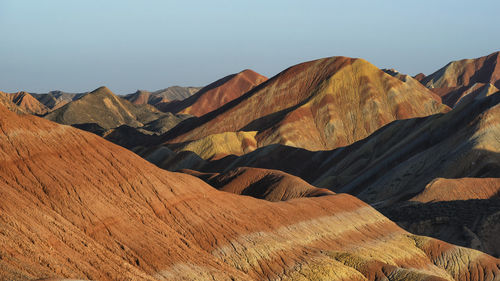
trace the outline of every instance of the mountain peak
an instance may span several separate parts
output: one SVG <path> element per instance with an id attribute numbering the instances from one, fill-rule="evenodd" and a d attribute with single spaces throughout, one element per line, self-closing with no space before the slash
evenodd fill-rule
<path id="1" fill-rule="evenodd" d="M 101 86 L 97 88 L 89 93 L 90 94 L 102 94 L 111 95 L 115 96 L 115 95 L 110 89 L 105 86 Z"/>
<path id="2" fill-rule="evenodd" d="M 497 51 L 486 56 L 472 59 L 464 59 L 450 62 L 447 65 L 421 80 L 423 84 L 430 88 L 447 88 L 464 86 L 468 86 L 478 82 L 481 83 L 490 83 L 496 86 L 497 88 L 500 87 L 500 52 Z"/>
<path id="3" fill-rule="evenodd" d="M 313 150 L 331 149 L 349 144 L 366 137 L 380 127 L 395 120 L 425 116 L 446 111 L 447 107 L 441 104 L 440 99 L 419 83 L 404 82 L 397 78 L 388 75 L 366 60 L 339 56 L 335 56 L 306 62 L 290 67 L 249 92 L 190 124 L 190 128 L 185 127 L 177 131 L 172 131 L 169 142 L 181 142 L 193 140 L 210 135 L 231 131 L 258 131 L 259 147 L 274 143 L 278 143 Z"/>
<path id="4" fill-rule="evenodd" d="M 226 76 L 204 87 L 192 96 L 182 101 L 175 103 L 166 106 L 164 110 L 173 112 L 200 116 L 217 109 L 229 102 L 241 96 L 267 80 L 268 78 L 250 69 L 246 69 L 237 73 Z"/>

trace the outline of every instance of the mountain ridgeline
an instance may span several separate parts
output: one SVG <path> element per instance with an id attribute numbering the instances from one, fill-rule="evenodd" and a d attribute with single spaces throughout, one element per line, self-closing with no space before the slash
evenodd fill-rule
<path id="1" fill-rule="evenodd" d="M 332 57 L 296 64 L 269 78 L 248 69 L 219 79 L 204 87 L 170 87 L 155 92 L 141 91 L 120 97 L 104 86 L 87 93 L 74 94 L 57 91 L 41 94 L 0 92 L 0 198 L 0 280 L 381 280 L 447 280 L 500 281 L 500 88 L 499 52 L 483 57 L 452 62 L 430 75 L 420 74 L 412 77 L 392 69 L 380 69 L 363 59 L 343 57 Z"/>

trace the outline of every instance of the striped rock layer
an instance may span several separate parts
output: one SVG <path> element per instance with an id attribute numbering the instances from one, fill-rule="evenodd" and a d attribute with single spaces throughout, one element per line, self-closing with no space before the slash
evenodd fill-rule
<path id="1" fill-rule="evenodd" d="M 106 280 L 430 280 L 498 280 L 500 273 L 500 260 L 474 250 L 458 247 L 433 239 L 411 235 L 358 199 L 344 194 L 298 199 L 275 203 L 218 191 L 195 177 L 161 170 L 128 150 L 108 142 L 98 136 L 32 116 L 19 116 L 0 106 L 0 237 L 0 280 L 25 280 L 41 278 L 60 278 Z"/>
<path id="2" fill-rule="evenodd" d="M 289 200 L 297 198 L 308 197 L 316 197 L 330 195 L 334 194 L 331 190 L 316 188 L 298 177 L 276 170 L 245 167 L 240 167 L 222 174 L 216 173 L 202 173 L 191 170 L 182 170 L 182 172 L 196 176 L 203 180 L 216 189 L 237 194 L 245 195 L 267 200 L 272 202 Z"/>
<path id="3" fill-rule="evenodd" d="M 421 82 L 437 94 L 442 97 L 444 103 L 453 108 L 460 101 L 466 101 L 474 98 L 489 95 L 498 91 L 500 87 L 500 52 L 496 52 L 489 55 L 473 59 L 465 59 L 451 62 L 442 68 L 432 74 L 421 79 Z"/>
<path id="4" fill-rule="evenodd" d="M 49 109 L 30 94 L 26 92 L 20 91 L 20 92 L 8 94 L 8 95 L 13 103 L 15 104 L 25 112 L 32 114 L 41 115 L 45 114 L 47 113 Z"/>
<path id="5" fill-rule="evenodd" d="M 440 98 L 418 83 L 407 83 L 385 73 L 365 60 L 342 57 L 332 57 L 304 63 L 289 68 L 240 97 L 190 123 L 174 129 L 165 136 L 164 140 L 169 143 L 176 143 L 196 140 L 210 135 L 238 131 L 257 131 L 256 139 L 260 148 L 270 144 L 281 144 L 313 150 L 331 149 L 350 144 L 366 137 L 381 127 L 395 120 L 425 116 L 448 111 L 447 107 L 441 104 Z"/>
<path id="6" fill-rule="evenodd" d="M 298 176 L 317 187 L 326 188 L 335 192 L 347 192 L 371 204 L 407 229 L 419 234 L 431 236 L 458 244 L 483 250 L 495 255 L 500 255 L 500 240 L 496 232 L 500 223 L 500 206 L 499 201 L 500 183 L 498 179 L 500 172 L 500 92 L 490 96 L 461 104 L 448 113 L 422 118 L 396 121 L 382 128 L 370 136 L 352 145 L 334 150 L 314 152 L 282 145 L 267 146 L 238 157 L 230 156 L 217 160 L 207 161 L 192 155 L 168 155 L 166 161 L 156 152 L 145 157 L 150 161 L 168 169 L 190 168 L 201 171 L 224 173 L 239 167 L 254 167 L 279 170 Z M 476 204 L 470 200 L 483 200 Z"/>
<path id="7" fill-rule="evenodd" d="M 115 128 L 122 125 L 127 125 L 133 127 L 140 127 L 165 115 L 153 107 L 148 105 L 143 105 L 137 106 L 124 99 L 119 97 L 114 94 L 106 87 L 101 87 L 89 93 L 88 93 L 73 101 L 55 110 L 44 116 L 46 119 L 68 125 L 83 124 L 94 123 L 105 129 Z"/>
<path id="8" fill-rule="evenodd" d="M 175 102 L 165 105 L 162 109 L 165 111 L 188 114 L 196 116 L 201 116 L 216 109 L 233 100 L 239 97 L 252 89 L 267 80 L 267 77 L 261 75 L 251 70 L 247 69 L 238 73 L 227 76 L 216 81 L 206 86 L 192 96 L 180 101 Z"/>

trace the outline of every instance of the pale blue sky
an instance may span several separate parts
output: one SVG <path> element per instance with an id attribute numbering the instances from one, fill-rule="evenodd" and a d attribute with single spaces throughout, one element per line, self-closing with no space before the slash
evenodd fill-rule
<path id="1" fill-rule="evenodd" d="M 394 68 L 413 75 L 419 72 L 430 73 L 452 60 L 482 56 L 500 50 L 500 23 L 498 19 L 500 4 L 499 0 L 483 1 L 437 0 L 431 1 L 294 1 L 256 1 L 170 1 L 138 0 L 134 1 L 88 0 L 0 0 L 0 90 L 9 91 L 26 90 L 32 92 L 44 92 L 57 89 L 76 92 L 88 91 L 104 84 L 120 95 L 140 89 L 154 90 L 173 85 L 190 86 L 202 86 L 226 75 L 248 68 L 271 77 L 289 66 L 312 59 L 338 55 L 364 58 L 381 68 Z"/>

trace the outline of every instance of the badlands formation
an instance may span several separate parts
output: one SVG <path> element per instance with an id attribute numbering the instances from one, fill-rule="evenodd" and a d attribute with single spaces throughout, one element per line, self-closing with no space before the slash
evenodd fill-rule
<path id="1" fill-rule="evenodd" d="M 482 58 L 453 62 L 429 76 L 422 74 L 412 77 L 393 70 L 381 70 L 363 59 L 332 57 L 294 65 L 270 79 L 250 70 L 227 76 L 202 88 L 173 87 L 155 92 L 140 91 L 126 96 L 117 96 L 104 86 L 88 93 L 72 94 L 56 91 L 45 94 L 0 93 L 0 250 L 0 280 L 413 280 L 500 280 L 500 105 L 498 52 Z"/>

